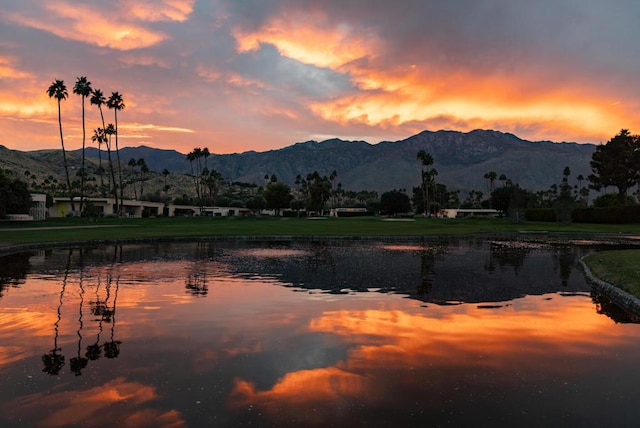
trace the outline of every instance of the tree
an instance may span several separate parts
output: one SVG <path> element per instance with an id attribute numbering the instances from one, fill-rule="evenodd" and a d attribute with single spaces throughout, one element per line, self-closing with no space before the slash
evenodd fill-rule
<path id="1" fill-rule="evenodd" d="M 417 159 L 421 162 L 421 179 L 422 187 L 424 198 L 423 197 L 424 205 L 424 215 L 428 216 L 430 212 L 429 188 L 433 183 L 434 178 L 437 174 L 437 170 L 433 169 L 429 170 L 425 170 L 425 167 L 431 166 L 434 161 L 432 156 L 428 153 L 423 150 L 420 150 L 417 155 Z"/>
<path id="2" fill-rule="evenodd" d="M 383 193 L 380 199 L 380 210 L 384 213 L 391 216 L 397 216 L 398 213 L 406 213 L 411 211 L 411 206 L 409 196 L 405 194 L 402 190 L 395 190 L 394 190 Z"/>
<path id="3" fill-rule="evenodd" d="M 563 224 L 569 224 L 572 220 L 572 212 L 575 206 L 575 200 L 572 193 L 572 187 L 568 184 L 568 179 L 571 173 L 570 169 L 568 166 L 563 169 L 563 177 L 559 189 L 559 194 L 553 204 L 553 207 L 556 214 L 556 219 Z"/>
<path id="4" fill-rule="evenodd" d="M 627 191 L 635 185 L 640 178 L 640 136 L 630 134 L 629 130 L 623 129 L 604 145 L 599 145 L 596 149 L 592 156 L 591 167 L 593 174 L 589 175 L 588 179 L 591 183 L 591 189 L 600 190 L 604 187 L 613 186 L 618 189 L 618 203 L 624 204 L 627 197 Z"/>
<path id="5" fill-rule="evenodd" d="M 113 193 L 115 201 L 116 209 L 116 213 L 119 213 L 119 206 L 117 190 L 118 188 L 116 182 L 115 171 L 112 160 L 111 151 L 112 144 L 111 143 L 111 138 L 116 132 L 114 125 L 111 123 L 109 123 L 104 130 L 104 132 L 107 137 L 107 142 L 108 162 L 110 167 L 110 171 L 112 183 Z"/>
<path id="6" fill-rule="evenodd" d="M 100 89 L 93 89 L 91 93 L 90 104 L 98 107 L 100 114 L 101 118 L 102 128 L 98 128 L 97 131 L 101 129 L 104 131 L 105 127 L 106 128 L 103 114 L 102 105 L 106 105 L 106 99 L 103 93 Z M 101 183 L 101 188 L 104 188 L 104 184 L 103 175 L 104 170 L 102 166 L 101 148 L 101 144 L 106 142 L 106 136 L 102 140 L 93 139 L 93 141 L 98 143 L 99 167 Z M 112 165 L 109 166 L 112 168 Z"/>
<path id="7" fill-rule="evenodd" d="M 85 123 L 85 98 L 89 96 L 92 91 L 91 84 L 85 76 L 78 77 L 73 89 L 73 93 L 81 96 L 82 114 L 82 160 L 80 174 L 81 178 L 80 193 L 80 206 L 79 210 L 82 212 L 85 193 L 85 181 L 86 177 L 85 164 L 86 128 Z"/>
<path id="8" fill-rule="evenodd" d="M 276 181 L 274 182 L 269 182 L 263 190 L 263 196 L 266 202 L 267 208 L 274 209 L 277 215 L 279 215 L 282 208 L 289 207 L 292 199 L 291 190 L 287 185 L 281 182 Z"/>
<path id="9" fill-rule="evenodd" d="M 114 110 L 114 118 L 116 153 L 117 160 L 118 164 L 118 171 L 120 190 L 120 211 L 122 208 L 122 204 L 124 197 L 123 193 L 122 178 L 121 165 L 120 160 L 119 145 L 118 120 L 118 116 L 117 112 L 124 109 L 125 107 L 122 96 L 119 92 L 112 92 L 111 97 L 107 101 L 107 107 Z"/>
<path id="10" fill-rule="evenodd" d="M 222 182 L 223 178 L 222 174 L 213 168 L 211 171 L 207 171 L 207 175 L 203 179 L 205 185 L 209 192 L 208 204 L 214 205 L 219 192 L 220 184 Z"/>
<path id="11" fill-rule="evenodd" d="M 68 194 L 71 202 L 72 211 L 75 211 L 75 205 L 73 199 L 71 183 L 66 155 L 62 128 L 61 115 L 61 101 L 66 99 L 68 96 L 68 92 L 63 80 L 56 79 L 49 87 L 47 91 L 49 97 L 51 98 L 55 97 L 57 99 L 58 113 L 59 131 L 60 135 L 65 173 L 66 177 Z"/>
<path id="12" fill-rule="evenodd" d="M 32 202 L 31 195 L 25 182 L 15 178 L 13 179 L 9 177 L 0 169 L 0 219 L 5 218 L 7 214 L 24 214 L 28 213 Z"/>
<path id="13" fill-rule="evenodd" d="M 307 175 L 305 183 L 305 188 L 307 209 L 310 211 L 322 212 L 324 210 L 325 204 L 331 197 L 332 191 L 331 193 L 332 186 L 329 178 L 325 176 L 321 176 L 316 170 L 312 173 Z"/>
<path id="14" fill-rule="evenodd" d="M 104 176 L 104 170 L 102 166 L 101 154 L 101 145 L 106 144 L 108 140 L 107 135 L 104 128 L 98 128 L 94 130 L 94 134 L 91 139 L 95 143 L 98 145 L 99 161 L 100 188 L 101 190 L 100 192 L 103 197 L 105 193 Z"/>
<path id="15" fill-rule="evenodd" d="M 494 171 L 488 171 L 484 176 L 488 183 L 488 187 L 489 193 L 492 193 L 494 189 L 494 185 L 495 181 L 497 178 L 497 173 Z"/>

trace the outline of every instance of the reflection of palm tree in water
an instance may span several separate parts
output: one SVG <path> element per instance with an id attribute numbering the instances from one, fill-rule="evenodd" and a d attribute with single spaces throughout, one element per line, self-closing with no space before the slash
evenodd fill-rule
<path id="1" fill-rule="evenodd" d="M 101 284 L 101 278 L 98 274 L 96 290 L 96 297 L 95 301 L 90 301 L 91 309 L 91 313 L 95 316 L 100 316 L 99 323 L 99 331 L 97 335 L 95 343 L 87 346 L 86 354 L 85 354 L 88 359 L 93 361 L 99 359 L 102 353 L 102 349 L 99 343 L 100 341 L 100 336 L 103 330 L 102 324 L 104 319 L 104 312 L 106 308 L 106 301 L 101 301 L 99 293 Z M 109 292 L 107 287 L 107 297 Z"/>
<path id="2" fill-rule="evenodd" d="M 197 247 L 196 254 L 197 256 L 193 266 L 193 273 L 188 276 L 185 285 L 187 292 L 195 296 L 206 296 L 208 293 L 207 274 L 204 267 L 203 269 L 200 265 L 202 260 L 206 260 L 210 255 L 210 248 L 207 243 L 199 243 Z"/>
<path id="3" fill-rule="evenodd" d="M 54 348 L 49 353 L 42 356 L 42 360 L 44 365 L 43 373 L 44 372 L 50 375 L 57 375 L 64 365 L 65 363 L 65 357 L 58 351 L 61 351 L 57 344 L 59 332 L 59 326 L 61 319 L 61 310 L 63 302 L 63 299 L 67 283 L 71 260 L 72 250 L 69 250 L 68 258 L 59 299 L 59 302 L 57 310 L 57 319 L 54 325 L 55 334 L 54 339 Z"/>
<path id="4" fill-rule="evenodd" d="M 116 321 L 115 317 L 120 278 L 117 276 L 115 280 L 115 290 L 113 304 L 111 308 L 108 307 L 109 293 L 110 287 L 113 280 L 111 275 L 109 275 L 108 284 L 108 289 L 107 298 L 105 303 L 106 309 L 104 314 L 106 322 L 111 322 L 111 331 L 110 342 L 106 342 L 104 345 L 104 353 L 106 358 L 117 358 L 120 352 L 119 345 L 123 342 L 114 340 L 115 334 L 115 327 Z M 117 245 L 115 249 L 113 266 L 116 266 L 118 247 Z M 121 245 L 119 249 L 122 249 Z"/>
<path id="5" fill-rule="evenodd" d="M 424 250 L 420 252 L 421 270 L 421 283 L 417 286 L 415 291 L 417 295 L 423 297 L 427 296 L 433 287 L 435 275 L 435 268 L 436 254 L 430 250 Z"/>
<path id="6" fill-rule="evenodd" d="M 80 376 L 82 369 L 86 368 L 89 359 L 81 356 L 82 342 L 82 336 L 81 331 L 83 327 L 83 311 L 84 293 L 85 291 L 83 281 L 84 281 L 83 274 L 84 269 L 82 255 L 82 249 L 80 249 L 80 262 L 79 285 L 80 289 L 79 322 L 77 333 L 78 339 L 77 356 L 70 359 L 70 366 L 71 370 L 76 376 Z"/>
<path id="7" fill-rule="evenodd" d="M 115 317 L 116 313 L 116 308 L 118 291 L 119 287 L 119 277 L 117 277 L 115 281 L 115 291 L 112 309 L 108 311 L 110 316 L 111 326 L 111 331 L 110 342 L 106 342 L 104 345 L 104 352 L 106 358 L 117 358 L 120 352 L 119 345 L 123 342 L 114 340 L 116 319 Z"/>

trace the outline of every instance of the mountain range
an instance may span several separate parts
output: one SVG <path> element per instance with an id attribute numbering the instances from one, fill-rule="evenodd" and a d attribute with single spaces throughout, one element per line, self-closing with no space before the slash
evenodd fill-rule
<path id="1" fill-rule="evenodd" d="M 591 144 L 559 143 L 548 141 L 533 142 L 521 139 L 513 134 L 490 130 L 476 130 L 466 133 L 451 131 L 425 131 L 400 141 L 387 141 L 373 144 L 363 141 L 347 141 L 339 139 L 300 142 L 284 148 L 262 152 L 249 151 L 243 153 L 212 155 L 207 159 L 208 167 L 217 169 L 227 180 L 263 184 L 265 175 L 275 175 L 279 180 L 293 186 L 297 175 L 304 177 L 316 170 L 322 175 L 329 175 L 333 171 L 337 171 L 337 180 L 348 190 L 375 190 L 379 192 L 395 189 L 409 189 L 420 184 L 420 163 L 417 159 L 417 152 L 424 150 L 432 155 L 438 174 L 436 181 L 463 193 L 473 190 L 487 191 L 484 174 L 490 171 L 505 175 L 514 182 L 529 190 L 544 190 L 561 181 L 564 168 L 569 167 L 571 171 L 570 183 L 575 183 L 578 175 L 586 177 L 590 174 L 590 161 L 596 146 Z M 28 152 L 10 150 L 0 146 L 0 167 L 20 171 L 55 171 L 59 176 L 63 174 L 60 150 L 43 150 Z M 141 146 L 121 148 L 120 154 L 122 162 L 126 164 L 130 158 L 144 158 L 150 170 L 159 172 L 166 168 L 172 173 L 190 174 L 190 165 L 184 153 Z M 80 150 L 69 152 L 70 163 L 74 169 L 79 167 Z M 97 158 L 99 153 L 94 146 L 86 149 L 86 157 Z"/>

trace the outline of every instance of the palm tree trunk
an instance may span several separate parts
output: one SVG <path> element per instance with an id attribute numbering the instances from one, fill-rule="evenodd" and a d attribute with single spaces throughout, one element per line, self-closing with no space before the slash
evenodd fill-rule
<path id="1" fill-rule="evenodd" d="M 109 141 L 107 145 L 108 156 L 108 160 L 111 176 L 113 191 L 115 202 L 115 214 L 119 213 L 119 207 L 116 182 L 115 173 L 112 160 L 111 151 L 111 137 L 109 134 Z"/>
<path id="2" fill-rule="evenodd" d="M 61 119 L 61 106 L 59 98 L 58 101 L 58 105 L 59 127 L 63 158 L 63 162 L 65 170 L 67 184 L 68 188 L 68 192 L 70 200 L 72 212 L 75 212 L 75 205 L 73 199 L 70 179 L 67 161 L 66 156 L 66 151 L 64 145 L 62 126 Z"/>
<path id="3" fill-rule="evenodd" d="M 118 141 L 118 128 L 117 109 L 113 111 L 115 116 L 116 144 L 116 151 L 118 166 L 118 171 L 120 190 L 120 211 L 122 211 L 123 199 L 123 194 L 124 188 L 123 190 L 122 175 L 120 157 Z"/>
<path id="4" fill-rule="evenodd" d="M 80 214 L 83 210 L 83 205 L 85 194 L 84 195 L 85 189 L 85 150 L 86 136 L 85 119 L 84 94 L 82 97 L 82 130 L 83 134 L 82 141 L 82 151 L 81 174 L 80 199 Z"/>

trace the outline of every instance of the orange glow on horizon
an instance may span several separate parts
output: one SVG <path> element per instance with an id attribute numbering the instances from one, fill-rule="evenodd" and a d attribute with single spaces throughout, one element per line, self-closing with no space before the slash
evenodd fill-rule
<path id="1" fill-rule="evenodd" d="M 268 151 L 317 137 L 366 140 L 370 143 L 402 140 L 423 131 L 490 129 L 513 133 L 524 140 L 589 143 L 598 144 L 608 140 L 623 128 L 640 133 L 640 105 L 633 80 L 637 74 L 633 60 L 605 61 L 608 53 L 593 43 L 593 57 L 580 52 L 594 36 L 592 32 L 576 28 L 576 39 L 536 44 L 537 39 L 494 42 L 492 28 L 468 28 L 469 33 L 449 27 L 436 34 L 437 24 L 426 28 L 415 25 L 412 11 L 425 14 L 425 22 L 432 18 L 429 4 L 399 8 L 390 27 L 383 6 L 336 8 L 318 3 L 257 8 L 246 14 L 241 2 L 217 2 L 206 8 L 198 8 L 195 0 L 117 0 L 109 3 L 63 0 L 56 2 L 17 3 L 0 6 L 0 20 L 11 29 L 0 45 L 6 53 L 0 55 L 0 126 L 4 130 L 0 145 L 21 150 L 58 149 L 56 105 L 41 95 L 54 77 L 66 80 L 70 97 L 63 109 L 63 126 L 69 150 L 82 148 L 79 130 L 81 108 L 72 90 L 74 77 L 84 75 L 94 82 L 106 82 L 124 94 L 127 109 L 119 115 L 123 131 L 119 147 L 148 146 L 188 153 L 194 147 L 207 145 L 213 154 Z M 88 106 L 89 133 L 100 123 L 95 107 Z M 601 30 L 604 37 L 620 41 L 618 32 Z M 479 41 L 464 39 L 469 34 L 478 34 Z M 138 123 L 146 127 L 133 132 Z M 39 49 L 52 49 L 46 56 Z M 475 26 L 462 18 L 463 25 Z"/>

